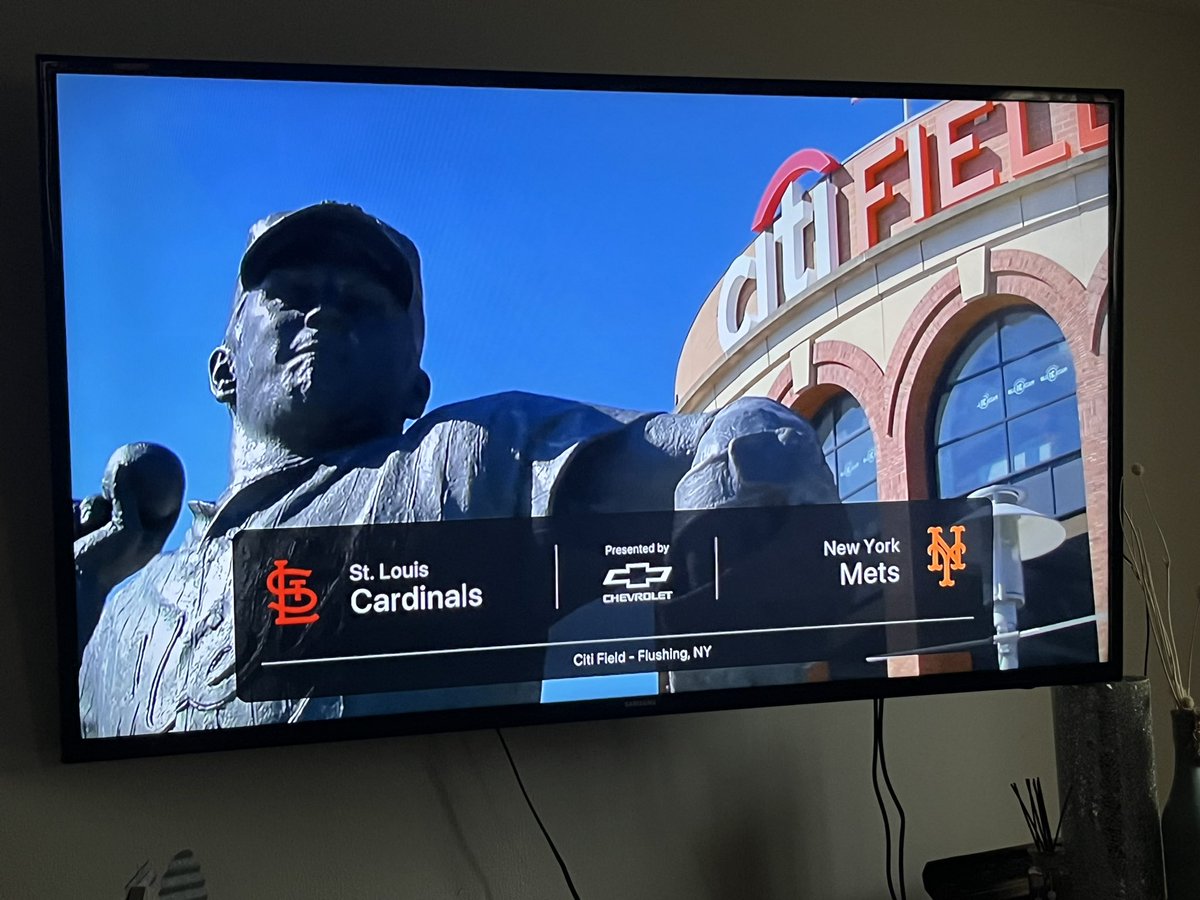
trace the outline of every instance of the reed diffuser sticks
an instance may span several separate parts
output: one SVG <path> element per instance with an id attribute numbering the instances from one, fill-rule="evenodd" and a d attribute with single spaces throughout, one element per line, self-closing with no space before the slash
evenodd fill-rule
<path id="1" fill-rule="evenodd" d="M 1024 780 L 1028 802 L 1028 807 L 1015 781 L 1009 784 L 1019 803 L 1036 850 L 1041 853 L 1052 854 L 1058 845 L 1063 816 L 1071 795 L 1071 789 L 1069 789 L 1062 805 L 1057 829 L 1051 828 L 1040 777 Z"/>

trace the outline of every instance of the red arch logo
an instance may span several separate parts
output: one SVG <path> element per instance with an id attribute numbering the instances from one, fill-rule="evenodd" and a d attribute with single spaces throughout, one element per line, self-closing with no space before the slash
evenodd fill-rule
<path id="1" fill-rule="evenodd" d="M 768 184 L 757 207 L 752 225 L 752 231 L 757 234 L 762 232 L 771 226 L 776 211 L 788 186 L 808 172 L 815 172 L 823 175 L 832 172 L 841 165 L 835 158 L 822 151 L 810 148 L 798 151 L 786 159 L 779 167 Z"/>

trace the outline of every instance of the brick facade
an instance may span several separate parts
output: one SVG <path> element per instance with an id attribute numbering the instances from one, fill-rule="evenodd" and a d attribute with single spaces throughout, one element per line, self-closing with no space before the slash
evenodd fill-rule
<path id="1" fill-rule="evenodd" d="M 786 367 L 771 387 L 769 396 L 810 417 L 839 391 L 846 391 L 863 407 L 875 438 L 880 501 L 930 498 L 930 431 L 937 383 L 967 337 L 984 320 L 1005 309 L 1036 306 L 1052 318 L 1064 334 L 1076 368 L 1078 408 L 1097 627 L 1101 659 L 1107 659 L 1109 595 L 1108 522 L 1108 358 L 1101 338 L 1107 313 L 1108 289 L 1108 254 L 1100 257 L 1086 286 L 1053 259 L 1025 250 L 998 250 L 988 255 L 985 295 L 968 300 L 963 297 L 957 268 L 952 268 L 927 291 L 908 318 L 883 369 L 863 349 L 839 340 L 816 340 L 812 346 L 808 387 L 794 392 L 792 370 Z"/>

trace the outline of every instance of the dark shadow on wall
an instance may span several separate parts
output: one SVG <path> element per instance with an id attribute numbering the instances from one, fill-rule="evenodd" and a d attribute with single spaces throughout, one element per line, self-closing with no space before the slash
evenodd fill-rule
<path id="1" fill-rule="evenodd" d="M 798 884 L 796 846 L 806 825 L 802 811 L 803 778 L 797 778 L 790 761 L 796 749 L 784 724 L 789 717 L 785 710 L 764 710 L 751 713 L 734 712 L 713 714 L 708 745 L 697 749 L 710 764 L 705 785 L 696 787 L 709 792 L 709 814 L 704 829 L 693 833 L 704 882 L 708 887 L 707 898 L 767 898 L 780 896 L 780 886 Z M 750 715 L 754 716 L 754 728 L 738 727 Z"/>
<path id="2" fill-rule="evenodd" d="M 473 846 L 472 838 L 459 812 L 461 802 L 455 798 L 450 782 L 461 775 L 461 767 L 456 762 L 467 749 L 468 739 L 477 735 L 454 735 L 436 738 L 422 742 L 421 751 L 422 762 L 431 788 L 444 815 L 445 823 L 459 850 L 472 879 L 479 883 L 484 900 L 495 900 L 495 896 L 484 868 Z M 459 752 L 448 753 L 442 743 L 450 741 L 457 745 L 453 749 Z M 498 780 L 505 774 L 496 765 L 494 777 Z M 476 771 L 479 766 L 468 766 L 469 770 Z"/>
<path id="3" fill-rule="evenodd" d="M 31 55 L 17 65 L 7 60 L 0 70 L 0 116 L 7 126 L 0 130 L 0 158 L 5 161 L 0 192 L 0 269 L 3 273 L 4 335 L 0 353 L 0 382 L 6 386 L 0 406 L 3 439 L 0 443 L 0 614 L 0 681 L 5 686 L 0 703 L 0 718 L 5 736 L 0 742 L 0 770 L 27 769 L 33 763 L 55 765 L 59 758 L 57 639 L 49 467 L 50 455 L 42 257 L 38 135 L 34 61 Z M 68 672 L 67 681 L 73 688 L 74 672 Z"/>

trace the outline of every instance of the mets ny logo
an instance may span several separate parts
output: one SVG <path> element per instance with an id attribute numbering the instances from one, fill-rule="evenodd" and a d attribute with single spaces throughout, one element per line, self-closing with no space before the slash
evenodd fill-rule
<path id="1" fill-rule="evenodd" d="M 966 528 L 964 525 L 954 525 L 949 527 L 953 538 L 953 543 L 948 543 L 943 535 L 943 528 L 939 526 L 930 526 L 927 531 L 931 539 L 928 549 L 930 558 L 929 571 L 943 573 L 938 583 L 940 587 L 952 587 L 955 583 L 951 573 L 965 569 L 963 558 L 967 548 L 963 540 Z"/>

